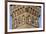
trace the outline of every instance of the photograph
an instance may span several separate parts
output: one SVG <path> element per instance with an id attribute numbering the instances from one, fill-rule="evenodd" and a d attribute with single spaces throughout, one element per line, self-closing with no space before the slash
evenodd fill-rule
<path id="1" fill-rule="evenodd" d="M 21 3 L 17 2 L 8 2 L 7 5 L 7 32 L 20 32 L 33 31 L 31 32 L 36 31 L 40 31 L 44 30 L 43 26 L 44 28 L 43 24 L 44 26 L 43 21 L 44 23 L 43 19 L 45 19 L 43 17 L 44 13 L 43 15 L 44 11 L 43 13 L 44 9 L 43 11 L 44 5 L 43 7 L 44 2 L 43 4 L 41 3 L 23 3 L 19 2 Z"/>
<path id="2" fill-rule="evenodd" d="M 10 17 L 12 21 L 12 29 L 17 29 L 30 28 L 39 28 L 39 18 L 41 17 L 40 13 L 41 9 L 40 11 L 41 7 L 42 6 L 36 6 L 24 5 L 10 5 Z M 12 11 L 12 12 L 11 13 L 11 11 Z"/>

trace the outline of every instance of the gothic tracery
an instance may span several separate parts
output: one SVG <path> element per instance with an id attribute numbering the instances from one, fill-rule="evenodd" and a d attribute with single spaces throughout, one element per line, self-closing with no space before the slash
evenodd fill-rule
<path id="1" fill-rule="evenodd" d="M 28 5 L 30 6 L 26 5 L 15 5 L 13 10 L 12 11 L 12 16 L 13 16 L 12 20 L 13 18 L 14 28 L 33 28 L 31 27 L 36 28 L 38 28 L 39 24 L 38 26 L 38 18 L 40 14 L 39 15 L 40 7 L 34 6 L 32 6 Z"/>

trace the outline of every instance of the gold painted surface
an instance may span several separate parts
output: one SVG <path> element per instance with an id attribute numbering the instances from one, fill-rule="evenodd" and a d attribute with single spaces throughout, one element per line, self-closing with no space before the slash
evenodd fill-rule
<path id="1" fill-rule="evenodd" d="M 26 28 L 38 28 L 39 27 L 38 22 L 38 18 L 40 14 L 39 15 L 40 10 L 39 12 L 40 7 L 38 6 L 39 7 L 35 6 L 30 6 L 26 5 L 28 6 L 24 5 L 15 5 L 13 10 L 11 11 L 13 11 L 12 14 L 12 28 L 15 29 L 13 28 L 17 29 L 16 28 L 20 29 L 23 28 L 21 29 Z"/>

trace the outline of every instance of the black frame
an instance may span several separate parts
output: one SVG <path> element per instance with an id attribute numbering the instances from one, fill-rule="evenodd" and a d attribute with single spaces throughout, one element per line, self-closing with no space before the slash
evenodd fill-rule
<path id="1" fill-rule="evenodd" d="M 22 1 L 9 1 L 5 0 L 5 34 L 10 33 L 20 33 L 31 32 L 38 32 L 45 31 L 45 3 L 43 2 L 34 2 Z M 13 2 L 24 3 L 28 3 L 39 4 L 43 4 L 43 30 L 39 30 L 31 31 L 26 31 L 14 32 L 7 32 L 7 2 Z"/>

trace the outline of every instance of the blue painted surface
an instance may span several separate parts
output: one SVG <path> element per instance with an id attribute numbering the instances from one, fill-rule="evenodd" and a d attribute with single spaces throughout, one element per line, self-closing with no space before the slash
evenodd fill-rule
<path id="1" fill-rule="evenodd" d="M 12 29 L 12 16 L 10 16 L 10 27 L 8 28 Z"/>
<path id="2" fill-rule="evenodd" d="M 39 28 L 41 28 L 41 15 L 39 18 Z"/>

